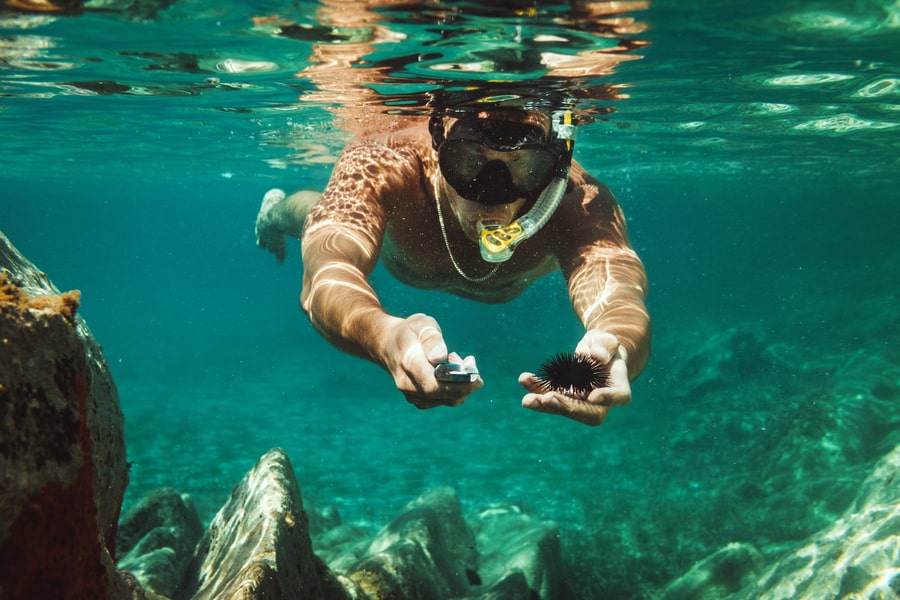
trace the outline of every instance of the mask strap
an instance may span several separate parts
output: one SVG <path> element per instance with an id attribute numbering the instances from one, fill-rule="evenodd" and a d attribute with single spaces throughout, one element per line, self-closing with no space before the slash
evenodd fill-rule
<path id="1" fill-rule="evenodd" d="M 571 110 L 561 110 L 555 112 L 551 115 L 552 121 L 551 131 L 552 139 L 552 143 L 555 148 L 558 155 L 557 173 L 561 176 L 567 176 L 572 157 L 576 132 L 576 127 Z"/>

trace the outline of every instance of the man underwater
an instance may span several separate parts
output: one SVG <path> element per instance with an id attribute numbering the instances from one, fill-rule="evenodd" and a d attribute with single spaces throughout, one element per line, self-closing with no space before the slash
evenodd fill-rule
<path id="1" fill-rule="evenodd" d="M 301 305 L 315 327 L 333 346 L 383 366 L 409 402 L 422 409 L 443 405 L 457 406 L 483 385 L 474 357 L 448 351 L 440 326 L 433 317 L 420 313 L 401 318 L 387 313 L 367 280 L 380 257 L 392 276 L 411 286 L 443 291 L 487 303 L 506 302 L 520 295 L 533 281 L 560 268 L 566 280 L 572 305 L 586 332 L 573 350 L 609 367 L 607 385 L 582 391 L 550 391 L 534 373 L 521 373 L 518 381 L 526 391 L 521 405 L 536 411 L 561 415 L 589 425 L 602 424 L 612 407 L 626 405 L 631 399 L 630 383 L 642 370 L 649 356 L 650 319 L 644 303 L 648 284 L 642 263 L 628 242 L 624 216 L 611 192 L 571 159 L 575 128 L 569 112 L 483 107 L 440 111 L 427 118 L 414 119 L 415 126 L 395 132 L 365 136 L 351 142 L 339 157 L 324 193 L 301 191 L 287 197 L 279 190 L 270 190 L 263 202 L 256 223 L 258 244 L 284 261 L 287 235 L 302 238 L 303 278 Z M 439 381 L 434 367 L 448 361 L 472 376 L 461 381 Z"/>

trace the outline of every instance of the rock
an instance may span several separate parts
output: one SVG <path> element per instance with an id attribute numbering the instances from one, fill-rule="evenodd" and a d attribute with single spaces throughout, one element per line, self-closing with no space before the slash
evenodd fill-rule
<path id="1" fill-rule="evenodd" d="M 752 581 L 753 577 L 758 574 L 764 563 L 763 555 L 751 544 L 731 543 L 697 564 L 686 574 L 667 586 L 662 595 L 660 600 L 719 600 L 733 594 Z"/>
<path id="2" fill-rule="evenodd" d="M 5 598 L 119 597 L 133 594 L 131 579 L 120 575 L 113 566 L 118 515 L 128 479 L 123 430 L 124 421 L 115 387 L 101 349 L 77 311 L 79 292 L 62 293 L 0 233 L 0 443 L 0 594 Z"/>
<path id="3" fill-rule="evenodd" d="M 531 588 L 523 572 L 516 569 L 491 586 L 485 591 L 472 595 L 467 596 L 466 599 L 477 600 L 535 600 L 536 594 Z"/>
<path id="4" fill-rule="evenodd" d="M 557 525 L 551 521 L 541 521 L 527 514 L 520 507 L 509 505 L 496 505 L 484 509 L 470 518 L 480 552 L 480 575 L 486 585 L 502 585 L 504 579 L 517 572 L 522 573 L 531 597 L 538 597 L 544 600 L 563 597 L 563 578 L 561 552 Z M 513 594 L 507 597 L 519 597 L 515 587 L 511 587 Z M 509 587 L 511 582 L 504 584 Z"/>
<path id="5" fill-rule="evenodd" d="M 302 507 L 300 493 L 290 461 L 282 449 L 273 449 L 262 457 L 234 490 L 229 500 L 214 518 L 199 545 L 176 597 L 195 600 L 227 598 L 295 598 L 314 599 L 347 598 L 346 594 L 323 563 L 314 556 L 309 533 L 307 516 Z"/>
<path id="6" fill-rule="evenodd" d="M 764 336 L 760 327 L 754 324 L 744 324 L 706 335 L 694 334 L 703 338 L 695 341 L 697 349 L 685 356 L 678 357 L 678 361 L 667 378 L 671 387 L 693 398 L 724 388 L 736 381 L 741 381 L 753 377 L 769 368 L 771 361 L 767 356 L 765 351 Z"/>
<path id="7" fill-rule="evenodd" d="M 550 599 L 563 597 L 561 555 L 557 526 L 553 522 L 537 520 L 514 506 L 492 506 L 465 521 L 456 492 L 452 488 L 442 487 L 427 492 L 407 505 L 390 524 L 369 539 L 360 542 L 361 530 L 344 524 L 316 538 L 316 547 L 321 549 L 331 568 L 339 573 L 353 598 L 389 599 L 424 598 L 462 598 L 487 600 Z"/>
<path id="8" fill-rule="evenodd" d="M 340 524 L 328 530 L 313 538 L 313 546 L 315 554 L 325 562 L 332 571 L 339 572 L 345 572 L 365 556 L 368 548 L 371 537 L 370 532 L 351 524 Z"/>
<path id="9" fill-rule="evenodd" d="M 451 592 L 450 585 L 444 577 L 432 558 L 418 541 L 399 537 L 391 545 L 382 551 L 367 557 L 352 567 L 346 576 L 352 586 L 350 596 L 357 598 L 368 598 L 382 600 L 399 600 L 416 598 L 427 599 L 438 599 L 459 596 L 458 592 Z"/>
<path id="10" fill-rule="evenodd" d="M 135 575 L 145 589 L 166 597 L 173 596 L 193 555 L 195 549 L 204 532 L 197 511 L 189 497 L 180 495 L 172 488 L 163 488 L 147 494 L 122 520 L 119 526 L 117 546 L 120 553 L 119 568 Z"/>
<path id="11" fill-rule="evenodd" d="M 856 600 L 886 600 L 900 598 L 900 476 L 900 445 L 879 462 L 862 486 L 855 502 L 832 526 L 814 535 L 799 549 L 778 561 L 766 570 L 759 579 L 730 598 L 734 600 L 773 600 L 787 598 L 794 600 L 816 600 L 824 598 L 852 598 Z"/>
<path id="12" fill-rule="evenodd" d="M 360 600 L 418 599 L 549 600 L 562 597 L 561 559 L 556 524 L 535 519 L 516 507 L 492 507 L 476 515 L 472 529 L 466 521 L 456 492 L 449 486 L 430 490 L 404 507 L 392 522 L 373 536 L 360 527 L 342 523 L 334 507 L 316 511 L 317 533 L 314 547 L 310 535 L 310 524 L 289 459 L 280 448 L 265 454 L 234 490 L 230 499 L 214 518 L 198 546 L 174 597 L 180 600 L 202 600 L 214 598 Z M 163 490 L 150 497 L 123 520 L 120 545 L 131 549 L 123 565 L 137 565 L 135 572 L 152 592 L 165 594 L 184 543 L 178 542 L 178 529 L 189 529 L 195 515 L 173 490 Z M 488 577 L 480 576 L 478 546 L 484 547 L 482 570 Z"/>
<path id="13" fill-rule="evenodd" d="M 341 525 L 342 521 L 338 509 L 332 505 L 328 505 L 321 508 L 303 505 L 308 516 L 310 535 L 314 537 L 322 533 Z"/>
<path id="14" fill-rule="evenodd" d="M 394 521 L 379 532 L 369 544 L 363 559 L 348 569 L 346 576 L 358 586 L 361 593 L 373 598 L 447 598 L 465 595 L 477 570 L 475 541 L 465 522 L 457 495 L 453 489 L 445 487 L 429 491 L 407 505 Z"/>

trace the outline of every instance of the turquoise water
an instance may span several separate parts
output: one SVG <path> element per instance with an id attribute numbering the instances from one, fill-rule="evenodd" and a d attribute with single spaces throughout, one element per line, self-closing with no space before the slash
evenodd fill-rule
<path id="1" fill-rule="evenodd" d="M 551 5 L 529 18 L 452 3 L 377 10 L 353 27 L 323 26 L 328 7 L 315 2 L 105 3 L 74 17 L 0 16 L 0 229 L 61 288 L 82 290 L 82 314 L 103 346 L 117 382 L 126 421 L 131 477 L 126 506 L 161 484 L 189 492 L 208 521 L 258 456 L 275 445 L 289 451 L 306 501 L 337 506 L 344 519 L 376 530 L 412 498 L 434 485 L 454 485 L 467 511 L 494 502 L 517 502 L 543 518 L 559 521 L 572 597 L 646 598 L 708 554 L 732 541 L 750 542 L 775 559 L 839 516 L 876 459 L 900 442 L 900 247 L 895 236 L 900 219 L 900 6 L 885 2 L 655 2 L 626 14 L 637 26 L 613 33 Z M 372 41 L 365 63 L 337 73 L 336 83 L 382 77 L 370 110 L 389 104 L 398 112 L 415 112 L 443 73 L 439 65 L 492 60 L 493 69 L 516 81 L 543 76 L 529 39 L 568 32 L 570 43 L 550 42 L 558 52 L 619 48 L 632 59 L 573 82 L 589 99 L 578 106 L 593 122 L 580 128 L 574 156 L 616 193 L 629 219 L 631 239 L 647 266 L 655 331 L 652 361 L 633 387 L 633 402 L 595 429 L 521 409 L 517 376 L 581 337 L 560 276 L 538 281 L 522 298 L 494 307 L 401 286 L 379 267 L 372 279 L 387 308 L 398 315 L 424 311 L 438 318 L 451 346 L 476 355 L 487 385 L 462 407 L 421 412 L 408 405 L 380 369 L 335 351 L 313 331 L 298 306 L 301 270 L 297 243 L 283 266 L 255 246 L 252 222 L 267 189 L 324 188 L 333 159 L 351 135 L 337 126 L 332 78 L 297 77 L 322 49 Z M 453 71 L 454 78 L 477 83 L 477 71 Z M 237 60 L 257 66 L 231 73 Z"/>

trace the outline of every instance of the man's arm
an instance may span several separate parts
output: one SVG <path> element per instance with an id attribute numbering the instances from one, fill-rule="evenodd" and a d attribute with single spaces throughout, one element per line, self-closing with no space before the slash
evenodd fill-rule
<path id="1" fill-rule="evenodd" d="M 568 277 L 569 294 L 575 311 L 587 331 L 601 331 L 614 335 L 617 339 L 619 347 L 614 349 L 627 361 L 629 380 L 635 379 L 643 369 L 649 356 L 650 320 L 644 301 L 648 284 L 643 265 L 633 250 L 628 247 L 617 247 L 597 242 L 583 248 L 577 265 Z"/>
<path id="2" fill-rule="evenodd" d="M 412 404 L 424 408 L 444 404 L 460 404 L 469 393 L 482 386 L 480 379 L 472 384 L 441 384 L 434 377 L 434 364 L 444 360 L 467 362 L 457 355 L 448 353 L 440 328 L 434 319 L 422 313 L 402 319 L 388 314 L 367 279 L 376 265 L 387 226 L 392 198 L 409 189 L 420 190 L 419 171 L 404 157 L 384 146 L 360 145 L 346 151 L 336 165 L 329 185 L 307 218 L 302 240 L 304 271 L 301 304 L 313 324 L 327 340 L 340 349 L 375 362 L 390 372 L 398 388 Z"/>
<path id="3" fill-rule="evenodd" d="M 561 267 L 568 283 L 569 294 L 574 310 L 585 327 L 586 333 L 576 347 L 576 353 L 589 355 L 610 368 L 609 384 L 576 398 L 557 392 L 545 392 L 531 373 L 524 373 L 519 381 L 530 393 L 523 398 L 523 405 L 534 410 L 559 414 L 592 425 L 602 424 L 612 406 L 627 404 L 631 399 L 630 381 L 639 375 L 649 357 L 650 319 L 644 303 L 647 287 L 647 278 L 641 261 L 628 244 L 624 216 L 610 191 L 578 169 L 576 173 L 579 178 L 575 193 L 561 215 L 558 255 Z"/>
<path id="4" fill-rule="evenodd" d="M 587 331 L 601 331 L 615 336 L 622 349 L 617 349 L 627 361 L 629 379 L 636 379 L 648 360 L 650 344 L 650 318 L 644 302 L 647 293 L 648 283 L 643 264 L 629 244 L 624 216 L 612 193 L 601 183 L 592 178 L 579 168 L 578 173 L 580 184 L 574 205 L 569 208 L 578 217 L 570 222 L 569 234 L 563 237 L 558 255 L 563 273 L 567 280 L 570 298 L 575 311 Z"/>

